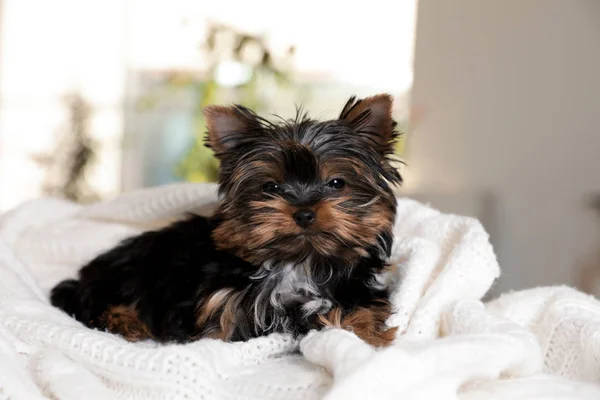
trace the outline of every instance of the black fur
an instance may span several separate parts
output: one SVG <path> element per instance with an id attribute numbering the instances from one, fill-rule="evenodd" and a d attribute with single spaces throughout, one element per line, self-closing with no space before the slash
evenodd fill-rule
<path id="1" fill-rule="evenodd" d="M 360 307 L 374 307 L 387 300 L 387 290 L 377 280 L 386 267 L 385 260 L 391 250 L 395 202 L 391 184 L 400 183 L 400 176 L 389 160 L 397 134 L 390 116 L 391 98 L 377 96 L 364 101 L 350 99 L 338 120 L 319 122 L 301 116 L 293 121 L 269 122 L 240 106 L 229 108 L 215 107 L 206 111 L 209 127 L 208 142 L 221 160 L 220 205 L 214 217 L 191 216 L 168 227 L 131 238 L 97 257 L 81 269 L 77 280 L 65 280 L 52 290 L 51 302 L 87 326 L 122 333 L 107 322 L 106 313 L 111 307 L 129 306 L 154 340 L 184 342 L 204 337 L 215 337 L 235 341 L 276 332 L 288 332 L 298 335 L 323 325 L 318 318 L 339 307 L 345 316 Z M 306 208 L 313 209 L 318 217 L 314 227 L 302 230 L 292 223 L 292 212 Z M 345 181 L 344 188 L 335 188 L 330 183 L 333 178 Z M 272 181 L 277 184 L 277 190 L 265 189 Z M 376 109 L 382 101 L 386 110 Z"/>

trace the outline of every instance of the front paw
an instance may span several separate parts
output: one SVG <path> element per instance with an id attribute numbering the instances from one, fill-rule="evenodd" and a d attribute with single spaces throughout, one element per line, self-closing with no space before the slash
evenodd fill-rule
<path id="1" fill-rule="evenodd" d="M 371 356 L 376 351 L 352 332 L 330 326 L 326 326 L 319 330 L 312 330 L 300 341 L 300 350 L 307 360 L 315 364 L 322 366 L 331 372 L 334 376 L 339 376 L 347 373 L 357 365 L 359 365 Z"/>
<path id="2" fill-rule="evenodd" d="M 360 307 L 349 313 L 344 315 L 342 309 L 338 308 L 334 309 L 326 315 L 320 315 L 319 320 L 322 326 L 339 328 L 351 331 L 366 342 L 375 347 L 382 347 L 390 345 L 395 339 L 398 328 L 394 327 L 391 328 L 386 325 L 386 321 L 390 314 L 389 305 L 383 304 L 377 307 Z"/>

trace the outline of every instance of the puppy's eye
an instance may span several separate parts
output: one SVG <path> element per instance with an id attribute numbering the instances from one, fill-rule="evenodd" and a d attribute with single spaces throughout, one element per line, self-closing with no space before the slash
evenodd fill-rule
<path id="1" fill-rule="evenodd" d="M 328 182 L 327 186 L 336 189 L 341 189 L 345 186 L 345 182 L 343 179 L 335 178 L 337 179 L 332 179 L 332 180 Z"/>
<path id="2" fill-rule="evenodd" d="M 273 194 L 277 194 L 283 192 L 283 190 L 280 185 L 274 182 L 267 182 L 263 187 L 263 191 L 266 193 Z"/>

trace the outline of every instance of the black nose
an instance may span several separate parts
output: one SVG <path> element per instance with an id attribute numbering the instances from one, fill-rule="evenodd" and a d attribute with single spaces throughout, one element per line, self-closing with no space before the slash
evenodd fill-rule
<path id="1" fill-rule="evenodd" d="M 294 219 L 299 226 L 305 228 L 309 226 L 315 219 L 315 215 L 313 211 L 311 210 L 298 210 L 294 215 Z"/>

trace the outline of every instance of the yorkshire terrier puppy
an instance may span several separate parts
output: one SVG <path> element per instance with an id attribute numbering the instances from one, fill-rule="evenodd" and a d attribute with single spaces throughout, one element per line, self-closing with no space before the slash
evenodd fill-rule
<path id="1" fill-rule="evenodd" d="M 116 247 L 96 257 L 79 271 L 78 279 L 64 280 L 52 290 L 50 302 L 86 325 L 118 334 L 129 340 L 153 339 L 162 342 L 184 342 L 205 338 L 239 341 L 275 332 L 301 335 L 324 326 L 347 328 L 374 346 L 386 345 L 394 339 L 395 329 L 384 324 L 391 311 L 384 279 L 389 270 L 385 259 L 390 255 L 396 207 L 393 185 L 401 183 L 401 178 L 391 159 L 398 134 L 391 115 L 392 97 L 384 94 L 358 100 L 353 97 L 347 102 L 338 119 L 320 122 L 299 113 L 295 120 L 270 122 L 244 107 L 209 106 L 204 111 L 208 127 L 207 144 L 220 160 L 219 207 L 212 217 L 191 216 L 163 229 L 147 232 L 125 240 Z"/>

